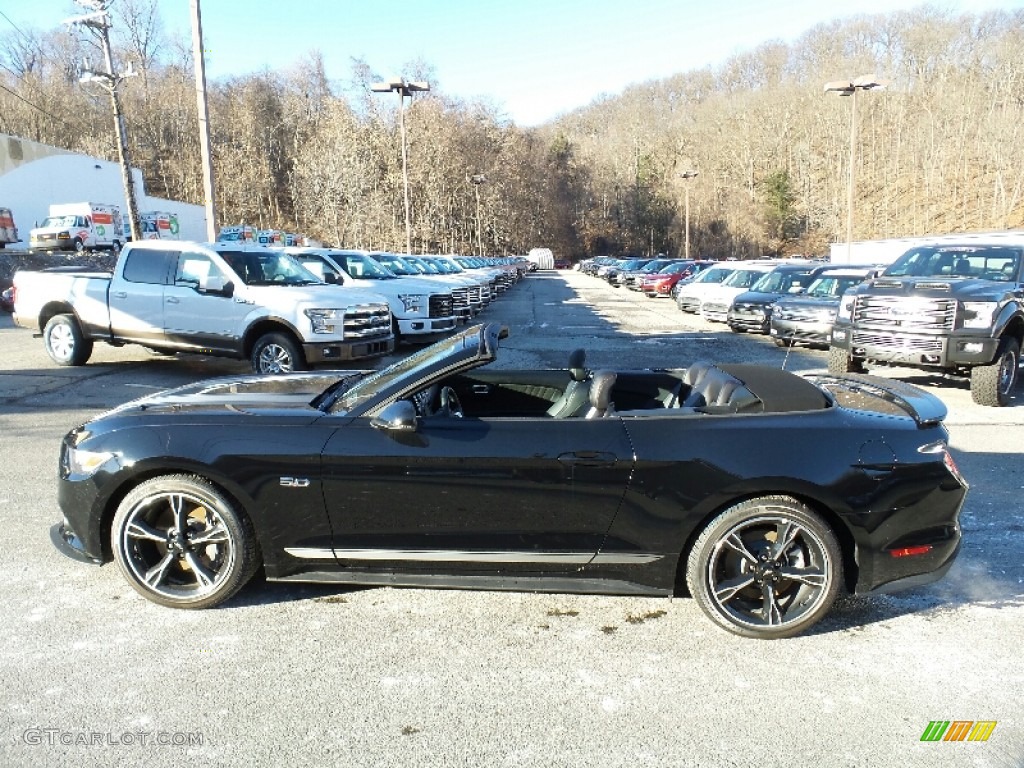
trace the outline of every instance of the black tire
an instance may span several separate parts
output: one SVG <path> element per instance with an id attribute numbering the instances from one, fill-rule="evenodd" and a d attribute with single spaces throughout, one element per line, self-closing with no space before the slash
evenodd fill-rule
<path id="1" fill-rule="evenodd" d="M 72 242 L 72 246 L 74 251 L 80 254 L 85 252 L 85 248 L 84 243 L 80 238 L 76 237 Z"/>
<path id="2" fill-rule="evenodd" d="M 778 347 L 791 347 L 794 345 L 792 340 L 777 336 L 773 337 L 774 344 Z"/>
<path id="3" fill-rule="evenodd" d="M 832 346 L 828 348 L 828 371 L 833 374 L 856 373 L 864 373 L 866 369 L 863 364 L 863 361 L 855 359 L 847 354 L 846 350 Z"/>
<path id="4" fill-rule="evenodd" d="M 284 333 L 268 333 L 258 339 L 252 350 L 251 358 L 252 370 L 259 374 L 282 374 L 306 370 L 308 366 L 301 348 L 290 336 Z"/>
<path id="5" fill-rule="evenodd" d="M 168 607 L 195 609 L 212 607 L 230 598 L 250 580 L 259 566 L 260 558 L 254 530 L 247 516 L 218 488 L 201 477 L 188 475 L 168 475 L 147 480 L 128 493 L 117 508 L 111 531 L 111 547 L 121 573 L 134 589 L 149 600 Z"/>
<path id="6" fill-rule="evenodd" d="M 112 244 L 111 250 L 114 255 L 116 255 L 120 253 L 122 246 L 121 242 L 115 239 Z"/>
<path id="7" fill-rule="evenodd" d="M 66 366 L 80 366 L 85 364 L 91 356 L 93 349 L 93 341 L 85 336 L 76 318 L 68 313 L 53 316 L 47 323 L 43 332 L 44 347 L 52 360 L 59 365 Z"/>
<path id="8" fill-rule="evenodd" d="M 697 539 L 688 557 L 686 579 L 690 593 L 707 616 L 722 628 L 741 636 L 762 639 L 776 639 L 794 636 L 806 630 L 828 613 L 842 584 L 843 568 L 840 548 L 830 527 L 806 505 L 786 496 L 767 496 L 742 502 L 724 511 L 707 526 Z"/>
<path id="9" fill-rule="evenodd" d="M 971 370 L 971 391 L 972 399 L 975 403 L 986 406 L 1001 407 L 1008 404 L 1016 384 L 1021 349 L 1020 344 L 1015 338 L 1007 336 L 1001 340 L 995 359 L 991 364 L 983 366 L 974 366 Z"/>

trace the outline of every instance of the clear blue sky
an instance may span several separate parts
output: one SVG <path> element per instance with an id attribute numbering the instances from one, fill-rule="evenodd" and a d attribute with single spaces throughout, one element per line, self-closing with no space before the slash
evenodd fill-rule
<path id="1" fill-rule="evenodd" d="M 323 52 L 330 78 L 348 84 L 352 57 L 363 58 L 381 77 L 404 76 L 403 65 L 420 58 L 433 66 L 437 75 L 432 87 L 452 96 L 468 99 L 485 97 L 520 125 L 535 125 L 590 102 L 599 94 L 617 94 L 630 84 L 722 62 L 731 55 L 774 39 L 791 41 L 819 22 L 861 14 L 882 13 L 921 6 L 917 0 L 642 0 L 250 0 L 202 0 L 209 78 L 289 67 L 312 48 Z M 0 10 L 18 27 L 47 29 L 82 11 L 72 0 L 0 0 Z M 190 36 L 190 0 L 159 0 L 165 29 Z M 946 0 L 935 5 L 958 12 L 1024 7 L 1024 0 Z M 10 23 L 0 16 L 0 32 L 14 32 Z"/>

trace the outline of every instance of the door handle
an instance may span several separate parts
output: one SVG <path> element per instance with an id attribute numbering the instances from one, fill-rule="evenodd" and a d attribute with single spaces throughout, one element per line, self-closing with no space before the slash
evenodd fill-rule
<path id="1" fill-rule="evenodd" d="M 595 451 L 580 451 L 561 454 L 558 458 L 558 461 L 563 464 L 580 466 L 592 466 L 594 467 L 614 465 L 617 461 L 616 455 L 612 453 Z"/>
<path id="2" fill-rule="evenodd" d="M 127 293 L 123 291 L 118 291 L 114 292 L 114 297 L 119 299 L 123 299 L 127 298 Z"/>
<path id="3" fill-rule="evenodd" d="M 166 302 L 166 303 L 171 304 L 175 304 L 180 303 L 179 299 L 175 297 L 171 296 L 172 297 L 167 297 Z"/>

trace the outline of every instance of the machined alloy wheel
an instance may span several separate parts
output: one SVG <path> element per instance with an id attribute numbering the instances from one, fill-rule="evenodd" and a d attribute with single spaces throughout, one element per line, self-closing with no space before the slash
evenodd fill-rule
<path id="1" fill-rule="evenodd" d="M 115 513 L 111 537 L 115 559 L 122 573 L 134 589 L 153 602 L 169 607 L 192 608 L 212 607 L 229 598 L 250 580 L 258 565 L 258 551 L 251 523 L 220 490 L 206 480 L 194 476 L 172 475 L 152 479 L 141 484 L 126 496 Z"/>
<path id="2" fill-rule="evenodd" d="M 973 401 L 981 405 L 998 407 L 1007 405 L 1016 384 L 1021 351 L 1019 342 L 1015 338 L 1007 336 L 1002 339 L 995 359 L 992 364 L 984 366 L 976 366 L 971 369 L 971 392 Z"/>
<path id="3" fill-rule="evenodd" d="M 51 359 L 59 365 L 68 366 L 77 366 L 84 365 L 91 356 L 93 349 L 93 341 L 85 336 L 76 318 L 69 314 L 62 314 L 52 317 L 47 323 L 43 332 L 44 347 Z"/>
<path id="4" fill-rule="evenodd" d="M 283 374 L 305 370 L 307 366 L 305 358 L 299 345 L 288 336 L 282 333 L 270 333 L 260 338 L 254 346 L 251 358 L 252 369 L 255 373 L 264 374 Z"/>
<path id="5" fill-rule="evenodd" d="M 808 629 L 827 613 L 835 599 L 842 580 L 841 553 L 834 534 L 822 518 L 805 505 L 789 497 L 772 496 L 748 500 L 729 508 L 712 521 L 696 541 L 687 561 L 687 585 L 703 611 L 717 624 L 734 633 L 748 637 L 767 639 L 790 637 Z"/>

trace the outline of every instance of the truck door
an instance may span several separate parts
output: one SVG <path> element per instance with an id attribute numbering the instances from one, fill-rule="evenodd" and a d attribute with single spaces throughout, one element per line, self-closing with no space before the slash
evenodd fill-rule
<path id="1" fill-rule="evenodd" d="M 185 346 L 238 352 L 242 345 L 243 323 L 253 306 L 219 293 L 205 292 L 203 288 L 210 276 L 223 276 L 223 282 L 235 281 L 205 253 L 185 250 L 179 253 L 172 280 L 164 292 L 164 328 L 168 341 Z"/>
<path id="2" fill-rule="evenodd" d="M 135 341 L 144 344 L 148 341 L 159 343 L 164 341 L 163 320 L 163 303 L 165 287 L 170 278 L 170 272 L 177 260 L 177 251 L 131 249 L 125 252 L 112 280 L 108 297 L 111 331 L 115 337 Z"/>

